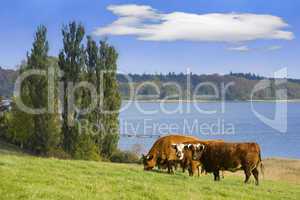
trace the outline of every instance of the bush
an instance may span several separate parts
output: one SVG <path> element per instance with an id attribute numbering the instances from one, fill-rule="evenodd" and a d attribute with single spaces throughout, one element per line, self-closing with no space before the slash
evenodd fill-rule
<path id="1" fill-rule="evenodd" d="M 47 157 L 52 157 L 60 159 L 71 159 L 71 155 L 67 153 L 61 148 L 58 148 L 50 150 L 47 154 Z"/>
<path id="2" fill-rule="evenodd" d="M 140 159 L 137 154 L 130 151 L 125 151 L 118 150 L 114 151 L 110 159 L 112 162 L 125 163 L 140 163 Z"/>
<path id="3" fill-rule="evenodd" d="M 100 155 L 97 146 L 93 140 L 89 135 L 83 135 L 81 136 L 80 136 L 78 141 L 76 145 L 74 155 L 73 154 L 74 159 L 85 160 L 90 160 L 99 161 L 100 159 Z"/>

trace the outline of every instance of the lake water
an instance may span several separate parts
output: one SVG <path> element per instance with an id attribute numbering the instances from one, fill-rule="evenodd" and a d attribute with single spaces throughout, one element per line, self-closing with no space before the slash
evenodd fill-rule
<path id="1" fill-rule="evenodd" d="M 142 102 L 134 102 L 120 113 L 120 135 L 119 148 L 123 150 L 130 150 L 135 149 L 144 152 L 148 152 L 155 140 L 161 135 L 173 133 L 177 133 L 196 136 L 202 139 L 223 139 L 227 141 L 238 141 L 243 142 L 250 141 L 257 142 L 262 147 L 262 157 L 277 157 L 300 158 L 300 103 L 288 103 L 262 102 L 225 102 L 222 106 L 222 102 L 194 103 L 167 103 L 162 106 L 158 103 Z M 261 118 L 267 118 L 271 120 L 264 123 Z M 124 109 L 129 102 L 123 102 Z M 284 112 L 286 106 L 287 113 Z M 276 120 L 270 121 L 276 117 Z"/>

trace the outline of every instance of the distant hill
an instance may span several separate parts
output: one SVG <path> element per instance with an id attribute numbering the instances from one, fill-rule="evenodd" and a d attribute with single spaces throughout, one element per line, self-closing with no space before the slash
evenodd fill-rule
<path id="1" fill-rule="evenodd" d="M 203 75 L 191 74 L 190 79 L 190 87 L 193 94 L 204 95 L 211 95 L 215 94 L 211 86 L 206 85 L 199 88 L 199 83 L 213 83 L 220 92 L 223 84 L 229 84 L 230 82 L 235 83 L 226 90 L 226 100 L 251 100 L 251 92 L 257 83 L 262 80 L 270 80 L 270 87 L 255 93 L 253 99 L 260 100 L 274 100 L 276 88 L 277 89 L 287 88 L 287 93 L 288 99 L 300 99 L 300 80 L 296 79 L 290 79 L 284 84 L 276 86 L 274 79 L 261 76 L 249 73 L 231 73 L 227 75 L 212 74 L 210 75 Z M 153 82 L 159 87 L 160 91 L 159 98 L 163 99 L 169 96 L 175 96 L 178 94 L 178 90 L 174 85 L 173 87 L 169 85 L 165 86 L 164 84 L 168 82 L 173 82 L 178 84 L 182 90 L 181 98 L 186 98 L 187 90 L 187 75 L 182 73 L 178 74 L 172 73 L 166 74 L 130 74 L 128 75 L 133 82 L 134 88 L 140 87 L 138 95 L 149 95 L 149 96 L 157 94 L 153 86 L 148 85 L 143 87 L 139 86 L 144 82 Z M 124 99 L 129 97 L 128 82 L 124 75 L 119 74 L 118 78 L 120 85 L 120 89 Z M 221 96 L 220 93 L 218 98 L 213 98 L 208 100 L 220 100 Z M 173 97 L 170 99 L 178 99 L 177 97 Z"/>
<path id="2" fill-rule="evenodd" d="M 4 69 L 0 67 L 0 96 L 8 97 L 12 96 L 12 92 L 14 87 L 14 82 L 17 76 L 17 72 L 15 70 L 5 69 Z"/>
<path id="3" fill-rule="evenodd" d="M 227 75 L 212 74 L 210 75 L 205 75 L 191 74 L 190 78 L 191 86 L 190 84 L 191 91 L 194 91 L 199 83 L 210 82 L 215 84 L 220 89 L 222 83 L 226 84 L 232 82 L 235 84 L 229 87 L 226 93 L 226 100 L 249 100 L 252 89 L 258 82 L 264 79 L 268 79 L 274 82 L 275 80 L 249 73 L 231 73 Z M 168 97 L 171 99 L 177 99 L 178 90 L 174 86 L 166 85 L 164 84 L 168 82 L 173 82 L 178 84 L 182 89 L 181 98 L 185 98 L 187 93 L 187 75 L 182 73 L 177 74 L 173 73 L 166 74 L 128 74 L 128 76 L 132 81 L 135 89 L 140 86 L 144 82 L 153 82 L 159 87 L 160 93 L 157 98 L 162 99 Z M 0 96 L 11 97 L 13 92 L 14 82 L 17 76 L 17 71 L 9 69 L 4 69 L 0 67 Z M 300 99 L 300 79 L 288 79 L 288 81 L 283 87 L 287 88 L 288 94 L 288 99 Z M 274 92 L 277 87 L 272 83 L 271 86 L 265 90 L 255 93 L 254 98 L 260 100 L 267 100 L 274 99 Z M 123 99 L 129 99 L 129 87 L 128 82 L 125 76 L 119 73 L 117 76 L 119 82 L 121 94 Z M 145 96 L 138 98 L 146 100 L 153 99 L 152 95 L 157 95 L 155 89 L 148 85 L 144 87 L 141 87 L 138 94 Z M 212 87 L 204 86 L 198 90 L 197 94 L 204 94 L 209 95 L 214 94 Z M 214 100 L 218 100 L 222 97 L 219 93 L 219 98 L 215 98 Z"/>

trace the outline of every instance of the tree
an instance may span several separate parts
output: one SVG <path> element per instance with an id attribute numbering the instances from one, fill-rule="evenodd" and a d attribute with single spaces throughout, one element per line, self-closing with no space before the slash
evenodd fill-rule
<path id="1" fill-rule="evenodd" d="M 33 114 L 22 111 L 16 104 L 13 103 L 11 115 L 9 118 L 9 137 L 13 142 L 18 144 L 22 147 L 24 146 L 38 154 L 46 155 L 57 147 L 60 141 L 60 126 L 57 103 L 57 95 L 54 90 L 54 100 L 48 101 L 48 92 L 49 88 L 48 83 L 48 79 L 53 77 L 34 75 L 26 78 L 22 83 L 20 96 L 14 98 L 19 99 L 27 106 L 34 109 L 46 108 L 45 112 Z M 22 66 L 20 70 L 20 74 L 28 70 L 43 70 L 48 72 L 50 68 L 48 53 L 49 48 L 47 38 L 47 30 L 45 26 L 39 26 L 36 33 L 31 51 L 27 56 L 27 63 Z M 54 109 L 50 113 L 47 109 L 49 104 L 52 104 Z"/>
<path id="2" fill-rule="evenodd" d="M 94 137 L 95 142 L 98 146 L 98 150 L 103 157 L 110 157 L 112 153 L 117 147 L 119 131 L 118 128 L 119 128 L 118 111 L 120 107 L 120 97 L 118 85 L 116 76 L 117 64 L 116 64 L 118 56 L 116 50 L 105 41 L 101 41 L 99 47 L 97 44 L 92 38 L 88 36 L 87 39 L 86 55 L 87 79 L 89 82 L 95 85 L 98 96 L 96 109 L 87 116 L 86 117 L 89 121 L 91 123 L 100 129 Z M 86 99 L 90 99 L 90 95 L 86 95 Z"/>
<path id="3" fill-rule="evenodd" d="M 25 112 L 18 108 L 15 102 L 12 106 L 12 112 L 5 118 L 8 122 L 8 135 L 4 135 L 12 142 L 40 154 L 49 155 L 53 155 L 66 152 L 78 159 L 88 159 L 99 160 L 100 156 L 110 157 L 117 147 L 119 136 L 119 124 L 118 116 L 121 103 L 118 84 L 116 75 L 118 55 L 114 47 L 109 45 L 106 41 L 101 41 L 99 45 L 90 37 L 87 37 L 87 45 L 85 49 L 82 43 L 84 36 L 84 27 L 76 22 L 72 22 L 62 28 L 63 40 L 63 48 L 59 54 L 58 60 L 48 56 L 47 28 L 43 26 L 38 27 L 30 54 L 27 55 L 27 62 L 22 65 L 19 71 L 20 74 L 28 70 L 43 70 L 49 72 L 46 77 L 38 75 L 29 76 L 22 82 L 20 95 L 15 97 L 14 101 L 21 100 L 27 107 L 34 108 L 49 108 L 49 105 L 55 109 L 50 112 L 34 114 Z M 87 108 L 92 101 L 94 96 L 87 88 L 77 88 L 80 81 L 86 81 L 96 86 L 97 98 L 97 108 L 86 114 L 74 109 L 78 105 L 82 108 Z M 96 127 L 101 127 L 101 130 L 96 134 L 88 128 L 82 128 L 82 119 Z M 58 110 L 58 89 L 63 88 L 61 102 L 63 107 L 60 121 Z M 55 66 L 53 71 L 54 77 L 50 76 L 50 66 Z M 51 100 L 48 98 L 49 90 L 54 93 Z M 54 79 L 55 83 L 48 86 L 48 82 Z M 59 68 L 62 72 L 59 77 L 57 75 Z M 58 85 L 58 79 L 62 82 L 62 85 Z M 60 152 L 62 146 L 65 152 Z"/>
<path id="4" fill-rule="evenodd" d="M 28 87 L 29 97 L 33 108 L 48 108 L 48 104 L 54 104 L 54 110 L 51 114 L 49 110 L 48 112 L 41 114 L 33 114 L 33 125 L 34 127 L 33 132 L 32 145 L 33 150 L 39 153 L 45 154 L 55 148 L 59 144 L 60 138 L 60 131 L 57 104 L 57 98 L 53 102 L 48 101 L 48 82 L 49 76 L 30 76 L 28 79 L 29 82 Z M 31 50 L 31 54 L 27 56 L 27 65 L 26 69 L 46 70 L 47 71 L 52 67 L 49 63 L 48 55 L 49 47 L 47 39 L 47 28 L 44 26 L 39 26 L 36 33 L 34 42 Z"/>
<path id="5" fill-rule="evenodd" d="M 34 131 L 33 133 L 34 127 L 34 123 L 32 115 L 29 114 L 22 111 L 17 108 L 15 104 L 12 104 L 12 109 L 10 113 L 6 114 L 7 120 L 7 133 L 5 133 L 5 136 L 6 140 L 21 147 L 22 148 L 33 150 L 34 146 L 33 144 L 34 138 Z M 22 98 L 23 102 L 25 101 L 25 98 Z M 21 97 L 17 97 L 15 98 L 19 98 Z"/>
<path id="6" fill-rule="evenodd" d="M 21 88 L 20 95 L 13 98 L 13 102 L 11 106 L 11 112 L 7 114 L 6 115 L 7 121 L 6 119 L 7 125 L 7 131 L 5 134 L 5 139 L 9 142 L 17 145 L 21 147 L 22 148 L 30 149 L 31 151 L 33 148 L 33 144 L 32 144 L 34 125 L 33 117 L 31 114 L 24 112 L 18 108 L 16 104 L 14 103 L 17 101 L 21 101 L 27 106 L 32 108 L 32 104 L 29 93 L 29 81 L 30 80 L 26 79 L 22 82 Z M 19 74 L 21 74 L 28 69 L 27 64 L 28 63 L 24 62 L 20 65 Z"/>
<path id="7" fill-rule="evenodd" d="M 118 54 L 113 46 L 111 46 L 105 41 L 100 41 L 99 54 L 99 64 L 96 69 L 99 75 L 102 70 L 103 76 L 97 76 L 97 82 L 102 81 L 102 91 L 100 91 L 101 87 L 100 86 L 99 92 L 102 93 L 103 100 L 99 106 L 101 114 L 101 123 L 103 128 L 102 132 L 103 131 L 100 144 L 101 148 L 101 152 L 103 156 L 107 157 L 111 156 L 113 151 L 116 150 L 119 138 L 119 120 L 118 118 L 119 114 L 118 112 L 121 106 L 121 102 L 119 90 L 116 76 L 117 66 L 117 62 Z"/>
<path id="8" fill-rule="evenodd" d="M 70 153 L 73 152 L 76 144 L 77 136 L 76 132 L 74 128 L 75 118 L 76 113 L 71 109 L 73 105 L 68 105 L 74 102 L 69 102 L 68 95 L 68 83 L 72 83 L 75 84 L 80 81 L 80 76 L 83 69 L 84 63 L 84 48 L 82 42 L 85 32 L 84 28 L 81 24 L 77 25 L 76 22 L 70 22 L 68 26 L 64 26 L 62 30 L 63 40 L 63 49 L 59 55 L 59 68 L 63 71 L 63 75 L 61 79 L 63 83 L 63 94 L 64 94 L 62 102 L 63 108 L 62 115 L 63 123 L 62 121 L 63 142 L 63 146 L 66 151 Z M 78 95 L 76 95 L 75 99 L 78 99 Z"/>
<path id="9" fill-rule="evenodd" d="M 97 66 L 99 65 L 98 52 L 98 48 L 97 43 L 90 37 L 92 36 L 87 36 L 87 46 L 85 50 L 85 55 L 86 73 L 85 78 L 86 76 L 87 81 L 97 88 L 96 90 L 99 95 L 99 89 L 100 83 L 98 83 L 98 73 L 96 73 Z M 91 122 L 96 124 L 99 122 L 99 118 L 98 114 L 97 109 L 100 105 L 98 103 L 97 106 L 95 110 L 89 113 L 88 114 L 87 119 Z M 85 91 L 83 97 L 85 99 L 83 102 L 83 107 L 89 106 L 89 102 L 90 104 L 92 100 L 91 94 L 88 92 L 90 91 Z"/>

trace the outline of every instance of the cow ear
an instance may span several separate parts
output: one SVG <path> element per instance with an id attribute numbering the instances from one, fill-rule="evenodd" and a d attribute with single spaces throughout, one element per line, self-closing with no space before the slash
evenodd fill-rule
<path id="1" fill-rule="evenodd" d="M 171 147 L 175 149 L 177 149 L 177 144 L 171 144 Z"/>
<path id="2" fill-rule="evenodd" d="M 189 146 L 189 144 L 185 145 L 184 146 L 184 150 L 188 150 Z"/>
<path id="3" fill-rule="evenodd" d="M 205 145 L 201 144 L 200 143 L 199 150 L 202 151 L 205 149 Z"/>
<path id="4" fill-rule="evenodd" d="M 192 150 L 193 146 L 193 144 L 188 144 L 188 148 Z"/>
<path id="5" fill-rule="evenodd" d="M 204 144 L 195 144 L 195 149 L 198 150 L 202 151 L 203 147 L 202 149 L 203 145 Z"/>

